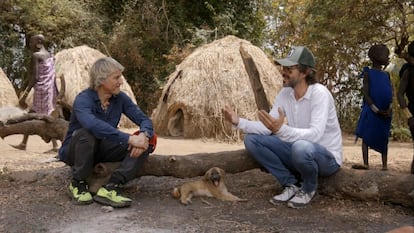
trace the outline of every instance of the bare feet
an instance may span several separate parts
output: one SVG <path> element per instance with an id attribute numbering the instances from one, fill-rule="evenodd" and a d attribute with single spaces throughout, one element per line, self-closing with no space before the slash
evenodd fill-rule
<path id="1" fill-rule="evenodd" d="M 356 164 L 352 165 L 353 170 L 354 169 L 365 170 L 369 170 L 369 166 L 367 165 L 359 164 Z"/>

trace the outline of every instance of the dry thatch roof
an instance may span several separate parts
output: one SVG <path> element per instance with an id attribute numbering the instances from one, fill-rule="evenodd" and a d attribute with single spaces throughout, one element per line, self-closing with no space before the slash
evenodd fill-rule
<path id="1" fill-rule="evenodd" d="M 238 132 L 231 130 L 231 126 L 225 122 L 221 110 L 226 105 L 230 106 L 242 117 L 252 119 L 256 118 L 257 107 L 247 72 L 239 51 L 241 45 L 253 59 L 259 73 L 264 90 L 269 103 L 273 103 L 275 97 L 282 85 L 282 76 L 263 51 L 249 42 L 233 36 L 228 36 L 197 49 L 184 60 L 168 78 L 168 81 L 164 88 L 157 107 L 152 114 L 153 123 L 157 134 L 165 136 L 183 136 L 187 138 L 198 138 L 203 137 L 229 141 L 240 140 Z"/>
<path id="2" fill-rule="evenodd" d="M 14 88 L 12 84 L 6 75 L 0 67 L 0 107 L 7 106 L 17 106 L 18 102 L 18 98 Z"/>
<path id="3" fill-rule="evenodd" d="M 64 76 L 65 86 L 65 92 L 63 100 L 67 105 L 73 106 L 73 102 L 77 94 L 89 86 L 89 69 L 97 59 L 107 56 L 99 51 L 84 45 L 61 51 L 55 55 L 56 60 L 55 65 L 58 89 L 60 90 L 61 86 L 61 81 L 60 77 Z M 136 103 L 135 97 L 130 86 L 124 78 L 124 83 L 120 89 L 127 94 Z M 123 115 L 119 125 L 121 127 L 132 127 L 135 125 Z M 28 104 L 32 103 L 32 90 L 27 99 Z"/>

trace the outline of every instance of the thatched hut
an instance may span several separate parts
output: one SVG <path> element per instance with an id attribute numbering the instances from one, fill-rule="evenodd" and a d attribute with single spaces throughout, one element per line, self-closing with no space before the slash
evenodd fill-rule
<path id="1" fill-rule="evenodd" d="M 0 67 L 0 107 L 9 106 L 17 106 L 18 102 L 18 98 L 15 90 L 12 84 L 6 75 Z"/>
<path id="2" fill-rule="evenodd" d="M 221 109 L 226 105 L 231 106 L 240 116 L 252 119 L 256 119 L 257 107 L 253 91 L 240 52 L 241 46 L 251 56 L 257 68 L 266 97 L 269 103 L 273 103 L 275 97 L 282 86 L 282 77 L 277 68 L 261 49 L 246 41 L 233 36 L 228 36 L 197 49 L 184 60 L 168 78 L 157 107 L 152 114 L 153 123 L 157 134 L 164 136 L 182 136 L 186 138 L 212 138 L 220 140 L 233 141 L 241 139 L 237 131 L 232 131 L 231 126 L 225 122 Z"/>
<path id="3" fill-rule="evenodd" d="M 60 90 L 61 86 L 61 78 L 63 74 L 65 84 L 65 92 L 62 101 L 69 106 L 73 106 L 74 99 L 79 92 L 88 87 L 89 83 L 89 69 L 97 59 L 104 57 L 105 55 L 99 51 L 84 45 L 85 46 L 80 46 L 69 49 L 62 50 L 55 55 L 56 60 L 55 65 L 58 89 Z M 121 90 L 131 97 L 136 104 L 136 99 L 130 86 L 124 78 L 124 83 L 121 88 Z M 123 116 L 119 125 L 121 127 L 131 127 L 134 125 L 130 120 Z M 32 103 L 32 90 L 27 99 L 28 104 Z"/>

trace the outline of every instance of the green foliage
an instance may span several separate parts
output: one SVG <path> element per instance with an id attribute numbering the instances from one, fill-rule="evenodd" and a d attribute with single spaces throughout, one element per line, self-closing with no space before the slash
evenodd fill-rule
<path id="1" fill-rule="evenodd" d="M 267 32 L 267 37 L 271 38 L 269 43 L 275 46 L 277 56 L 282 56 L 286 53 L 286 49 L 292 45 L 306 45 L 314 52 L 317 62 L 317 74 L 321 83 L 325 84 L 332 92 L 336 100 L 340 122 L 342 127 L 345 132 L 353 133 L 358 119 L 362 100 L 361 80 L 357 77 L 363 66 L 370 64 L 367 57 L 367 52 L 370 46 L 376 43 L 385 43 L 392 52 L 397 44 L 407 45 L 403 35 L 414 35 L 413 21 L 414 7 L 411 1 L 377 0 L 368 1 L 358 0 L 345 0 L 341 1 L 329 0 L 278 0 L 271 2 L 273 7 L 268 7 L 266 14 L 274 16 L 272 26 Z M 402 125 L 399 115 L 398 105 L 394 99 L 394 115 L 397 129 Z M 394 94 L 397 86 L 394 83 Z"/>
<path id="2" fill-rule="evenodd" d="M 88 6 L 81 1 L 61 0 L 50 1 L 48 0 L 9 0 L 1 3 L 0 8 L 1 12 L 0 17 L 0 43 L 2 52 L 0 55 L 0 67 L 2 67 L 11 81 L 19 88 L 24 79 L 28 75 L 26 71 L 30 52 L 28 48 L 29 38 L 35 34 L 41 33 L 46 37 L 48 50 L 55 52 L 61 49 L 75 46 L 85 44 L 99 49 L 106 40 L 107 35 L 104 34 L 101 28 L 99 16 L 89 11 Z"/>
<path id="3" fill-rule="evenodd" d="M 411 0 L 345 0 L 341 1 L 329 0 L 244 0 L 237 1 L 211 0 L 200 1 L 191 0 L 118 0 L 5 0 L 0 2 L 0 65 L 17 88 L 26 74 L 25 66 L 28 55 L 26 43 L 30 35 L 43 32 L 49 42 L 48 49 L 56 52 L 64 48 L 85 44 L 114 57 L 126 67 L 125 75 L 135 94 L 140 108 L 150 113 L 157 103 L 160 91 L 168 76 L 192 49 L 228 35 L 233 35 L 248 40 L 279 57 L 284 56 L 291 45 L 306 45 L 313 51 L 317 60 L 317 75 L 320 81 L 330 89 L 336 101 L 340 122 L 344 132 L 353 133 L 359 116 L 362 99 L 361 87 L 363 82 L 358 76 L 363 66 L 369 65 L 367 51 L 372 44 L 384 43 L 401 58 L 404 48 L 411 39 L 408 35 L 414 35 L 414 6 Z M 404 140 L 406 121 L 394 99 L 393 106 L 393 138 Z M 395 94 L 399 79 L 392 72 L 392 80 Z"/>
<path id="4" fill-rule="evenodd" d="M 390 140 L 402 142 L 408 142 L 412 141 L 411 134 L 409 130 L 409 129 L 403 127 L 397 128 L 392 127 L 391 132 Z"/>
<path id="5" fill-rule="evenodd" d="M 25 66 L 26 62 L 25 57 L 25 47 L 24 40 L 22 39 L 18 29 L 13 27 L 13 25 L 1 24 L 0 27 L 0 66 L 14 84 L 16 86 L 20 85 L 21 81 L 17 81 L 24 75 L 25 71 Z"/>
<path id="6" fill-rule="evenodd" d="M 116 58 L 126 67 L 125 76 L 132 87 L 140 106 L 149 112 L 156 106 L 161 86 L 185 53 L 191 48 L 231 34 L 247 39 L 257 44 L 261 43 L 263 29 L 265 25 L 259 1 L 224 1 L 220 0 L 202 1 L 172 1 L 158 0 L 154 1 L 122 0 L 118 1 L 102 0 L 95 1 L 89 0 L 9 0 L 0 2 L 0 8 L 2 12 L 0 16 L 0 48 L 2 52 L 0 59 L 0 66 L 4 68 L 9 78 L 15 81 L 17 88 L 26 74 L 25 64 L 29 54 L 26 43 L 32 34 L 43 33 L 49 43 L 47 47 L 54 52 L 70 47 L 86 44 Z"/>
<path id="7" fill-rule="evenodd" d="M 257 16 L 261 13 L 252 1 L 244 1 L 235 3 L 230 1 L 168 1 L 161 0 L 155 1 L 145 0 L 143 1 L 123 1 L 123 10 L 118 21 L 113 23 L 113 35 L 108 47 L 111 55 L 124 64 L 126 68 L 125 75 L 135 94 L 141 108 L 149 112 L 156 106 L 160 92 L 160 88 L 168 76 L 174 69 L 176 64 L 182 61 L 182 54 L 187 53 L 189 48 L 201 45 L 230 34 L 251 40 L 259 43 L 264 25 L 263 19 Z"/>

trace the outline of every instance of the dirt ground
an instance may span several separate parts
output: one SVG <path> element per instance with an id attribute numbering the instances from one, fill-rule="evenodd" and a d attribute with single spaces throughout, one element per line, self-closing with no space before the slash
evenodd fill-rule
<path id="1" fill-rule="evenodd" d="M 352 200 L 335 199 L 327 196 L 319 195 L 307 208 L 298 210 L 289 208 L 284 204 L 274 206 L 268 202 L 269 198 L 281 191 L 281 187 L 272 176 L 257 169 L 235 174 L 227 174 L 227 185 L 230 192 L 249 201 L 238 203 L 223 202 L 212 198 L 193 198 L 193 204 L 187 206 L 182 205 L 169 194 L 174 187 L 194 178 L 181 179 L 170 177 L 145 176 L 134 180 L 127 185 L 125 194 L 134 200 L 130 208 L 113 209 L 102 206 L 96 203 L 86 206 L 73 205 L 66 192 L 70 176 L 69 168 L 60 162 L 48 162 L 55 154 L 45 152 L 51 149 L 51 144 L 46 144 L 38 136 L 30 136 L 27 151 L 20 151 L 8 146 L 18 144 L 23 136 L 14 134 L 0 141 L 0 232 L 101 232 L 142 232 L 146 233 L 161 232 L 304 232 L 385 232 L 391 229 L 406 225 L 414 225 L 414 210 L 405 207 L 377 202 L 363 202 Z M 242 144 L 231 144 L 219 143 L 208 140 L 191 140 L 159 138 L 156 154 L 165 155 L 182 155 L 203 152 L 231 151 L 243 148 Z M 397 143 L 391 142 L 389 150 L 389 172 L 408 173 L 413 151 L 411 143 Z M 353 164 L 362 160 L 360 142 L 354 145 L 352 136 L 344 136 L 344 166 L 349 167 Z M 370 150 L 370 161 L 371 169 L 381 169 L 381 155 Z"/>

